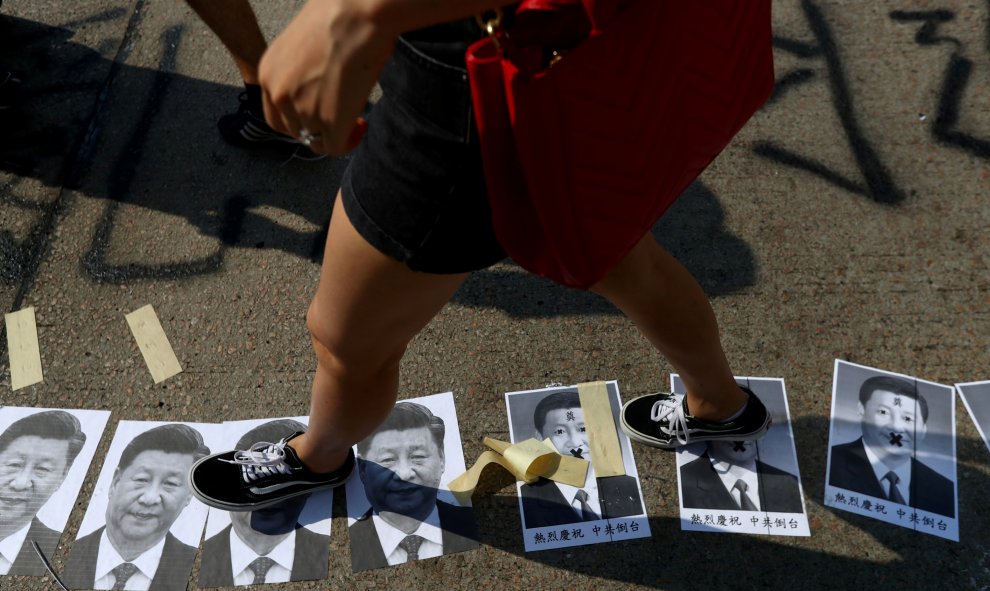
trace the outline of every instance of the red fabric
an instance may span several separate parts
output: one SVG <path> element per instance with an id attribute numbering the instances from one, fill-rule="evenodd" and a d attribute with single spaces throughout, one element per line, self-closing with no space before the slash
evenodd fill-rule
<path id="1" fill-rule="evenodd" d="M 500 54 L 487 37 L 471 46 L 466 54 L 496 234 L 509 255 L 524 268 L 569 286 L 589 287 L 614 267 L 723 148 L 768 97 L 773 85 L 769 0 L 716 0 L 675 2 L 664 0 L 524 0 L 517 13 L 516 25 L 524 29 L 526 18 L 558 13 L 570 24 L 575 3 L 580 2 L 587 36 L 555 66 L 543 70 L 543 47 L 534 43 L 540 32 L 531 30 L 531 37 L 510 31 Z"/>

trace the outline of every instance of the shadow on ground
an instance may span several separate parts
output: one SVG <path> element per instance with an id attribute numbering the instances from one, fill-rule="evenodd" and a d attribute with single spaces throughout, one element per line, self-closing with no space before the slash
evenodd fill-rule
<path id="1" fill-rule="evenodd" d="M 0 14 L 0 71 L 9 71 L 22 80 L 10 108 L 1 111 L 3 133 L 0 137 L 0 205 L 11 215 L 34 221 L 28 232 L 0 231 L 4 283 L 14 285 L 32 280 L 60 213 L 73 206 L 64 188 L 105 201 L 103 215 L 80 262 L 84 274 L 96 281 L 118 283 L 143 280 L 180 279 L 221 271 L 226 247 L 275 248 L 316 261 L 319 257 L 342 162 L 339 158 L 307 163 L 283 152 L 245 152 L 223 144 L 215 127 L 216 118 L 237 108 L 237 88 L 176 74 L 176 63 L 186 32 L 180 27 L 170 28 L 157 40 L 158 60 L 157 69 L 129 66 L 126 60 L 136 41 L 129 38 L 141 11 L 130 15 L 123 9 L 107 11 L 64 26 L 53 26 Z M 185 221 L 215 246 L 213 254 L 196 259 L 149 265 L 114 261 L 108 246 L 120 217 L 121 204 L 162 212 Z M 73 41 L 79 25 L 129 19 L 124 39 L 107 38 L 96 49 Z M 268 212 L 274 207 L 299 222 L 289 226 Z"/>
<path id="2" fill-rule="evenodd" d="M 736 584 L 741 588 L 857 589 L 880 582 L 893 588 L 915 589 L 986 588 L 990 583 L 990 538 L 986 531 L 988 513 L 978 492 L 990 485 L 990 478 L 973 466 L 985 465 L 987 449 L 982 440 L 958 438 L 958 484 L 961 542 L 957 543 L 823 506 L 828 419 L 821 416 L 797 419 L 793 425 L 800 462 L 806 505 L 812 524 L 812 538 L 795 538 L 691 532 L 682 532 L 677 518 L 651 517 L 652 538 L 565 549 L 523 553 L 518 503 L 511 478 L 502 471 L 487 470 L 473 501 L 483 543 L 543 565 L 599 579 L 667 589 L 724 589 Z M 659 461 L 673 463 L 674 456 L 649 457 L 663 452 L 636 445 L 640 476 L 645 483 L 660 477 L 643 469 Z M 661 493 L 676 509 L 677 479 L 658 482 Z M 878 556 L 893 553 L 898 558 L 884 563 Z M 646 504 L 648 511 L 658 500 L 647 495 Z M 858 529 L 845 543 L 840 537 Z"/>
<path id="3" fill-rule="evenodd" d="M 127 54 L 108 59 L 109 46 L 98 51 L 72 41 L 77 23 L 56 27 L 0 14 L 0 55 L 6 56 L 3 65 L 23 78 L 19 104 L 5 115 L 5 131 L 0 146 L 0 204 L 34 215 L 37 221 L 28 238 L 19 241 L 8 231 L 0 232 L 5 283 L 12 285 L 32 279 L 59 211 L 67 206 L 63 199 L 39 199 L 22 181 L 31 177 L 52 188 L 68 187 L 106 201 L 104 213 L 80 262 L 83 272 L 95 282 L 124 283 L 145 280 L 173 280 L 221 272 L 226 248 L 274 248 L 318 262 L 328 222 L 329 196 L 335 192 L 345 159 L 316 162 L 286 161 L 285 155 L 246 153 L 222 144 L 212 124 L 235 104 L 237 89 L 176 74 L 175 63 L 185 32 L 177 26 L 161 35 L 159 66 L 154 70 L 126 65 Z M 749 247 L 726 229 L 717 195 L 696 182 L 654 228 L 654 235 L 687 266 L 711 295 L 730 293 L 756 282 L 756 262 Z M 454 299 L 465 306 L 499 308 L 517 317 L 548 316 L 581 313 L 615 313 L 611 305 L 588 293 L 564 289 L 548 281 L 503 267 L 474 274 Z M 196 259 L 154 264 L 115 261 L 109 247 L 124 203 L 181 218 L 215 243 L 214 253 Z M 274 207 L 305 220 L 314 230 L 300 232 L 259 213 Z M 129 18 L 125 11 L 108 11 L 87 19 L 96 22 Z M 113 128 L 108 122 L 112 104 Z"/>
<path id="4" fill-rule="evenodd" d="M 711 297 L 733 293 L 756 283 L 758 265 L 751 247 L 724 226 L 724 212 L 716 195 L 699 181 L 690 186 L 652 229 L 655 238 L 686 267 Z M 454 301 L 467 306 L 499 308 L 514 317 L 558 316 L 576 314 L 619 314 L 618 310 L 605 300 L 589 292 L 564 288 L 548 280 L 523 272 L 519 269 L 494 268 L 475 273 L 454 297 Z"/>

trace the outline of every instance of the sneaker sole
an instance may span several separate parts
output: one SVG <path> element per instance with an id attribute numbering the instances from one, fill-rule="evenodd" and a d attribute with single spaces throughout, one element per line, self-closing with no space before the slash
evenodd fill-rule
<path id="1" fill-rule="evenodd" d="M 681 444 L 676 438 L 672 440 L 664 440 L 644 434 L 628 425 L 625 420 L 625 409 L 636 399 L 625 402 L 620 412 L 620 426 L 623 432 L 631 439 L 639 443 L 664 450 L 675 450 L 680 447 L 696 442 L 702 442 L 715 440 L 746 441 L 757 440 L 763 438 L 769 430 L 772 424 L 772 420 L 769 414 L 763 425 L 758 429 L 748 434 L 740 435 L 736 434 L 730 435 L 713 434 L 709 435 L 696 435 L 691 437 L 687 444 Z"/>

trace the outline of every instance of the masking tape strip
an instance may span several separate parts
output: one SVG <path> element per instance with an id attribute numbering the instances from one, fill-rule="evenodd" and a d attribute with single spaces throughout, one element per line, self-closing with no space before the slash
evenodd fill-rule
<path id="1" fill-rule="evenodd" d="M 587 474 L 590 464 L 587 459 L 582 459 L 567 455 L 558 454 L 560 459 L 556 471 L 544 477 L 549 479 L 579 488 L 583 488 L 586 484 Z M 543 442 L 547 447 L 556 451 L 555 447 L 548 437 Z"/>
<path id="2" fill-rule="evenodd" d="M 605 381 L 578 384 L 578 390 L 581 407 L 583 411 L 591 454 L 591 459 L 597 477 L 604 477 L 624 475 L 625 471 L 611 407 Z"/>
<path id="3" fill-rule="evenodd" d="M 39 342 L 37 333 L 35 311 L 33 307 L 28 307 L 16 312 L 5 314 L 5 323 L 6 327 L 12 390 L 17 390 L 43 381 Z"/>
<path id="4" fill-rule="evenodd" d="M 541 476 L 552 473 L 556 470 L 560 456 L 553 447 L 549 448 L 541 442 L 532 438 L 511 446 L 504 451 L 503 456 L 513 467 L 512 473 L 520 480 L 531 483 Z"/>
<path id="5" fill-rule="evenodd" d="M 529 439 L 514 445 L 506 442 L 485 437 L 483 442 L 493 450 L 483 452 L 471 468 L 448 484 L 448 487 L 462 503 L 471 497 L 485 468 L 492 464 L 500 465 L 508 471 L 518 480 L 528 483 L 535 482 L 540 476 L 578 486 L 583 486 L 586 478 L 588 462 L 577 458 L 569 458 L 559 455 L 554 447 L 534 439 Z"/>
<path id="6" fill-rule="evenodd" d="M 500 465 L 510 472 L 513 472 L 513 467 L 498 453 L 491 451 L 484 451 L 478 458 L 474 465 L 468 470 L 453 480 L 448 483 L 448 487 L 462 505 L 467 505 L 477 486 L 481 475 L 484 469 L 492 464 Z"/>
<path id="7" fill-rule="evenodd" d="M 181 372 L 182 369 L 155 312 L 150 304 L 126 315 L 126 319 L 155 383 L 157 384 Z"/>

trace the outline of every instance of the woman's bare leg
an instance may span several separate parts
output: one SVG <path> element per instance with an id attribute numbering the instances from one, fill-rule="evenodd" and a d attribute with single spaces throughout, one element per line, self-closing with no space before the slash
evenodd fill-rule
<path id="1" fill-rule="evenodd" d="M 410 340 L 436 315 L 461 285 L 467 274 L 439 275 L 416 272 L 380 252 L 364 240 L 348 220 L 338 194 L 331 220 L 318 289 L 308 312 L 307 321 L 317 359 L 317 368 L 312 389 L 310 421 L 307 433 L 292 440 L 290 444 L 310 470 L 326 473 L 342 465 L 352 445 L 365 438 L 385 419 L 394 404 L 397 394 L 400 361 Z"/>
<path id="2" fill-rule="evenodd" d="M 267 48 L 267 43 L 261 31 L 256 17 L 248 0 L 187 0 L 188 4 L 217 36 L 225 46 L 234 60 L 245 83 L 258 85 L 258 66 L 262 56 Z"/>
<path id="3" fill-rule="evenodd" d="M 647 234 L 621 262 L 602 280 L 590 290 L 607 298 L 630 318 L 651 343 L 666 357 L 680 375 L 687 389 L 687 401 L 690 414 L 703 420 L 716 421 L 730 417 L 745 404 L 747 397 L 737 386 L 721 345 L 716 318 L 705 293 L 686 269 L 657 243 L 651 234 Z"/>

